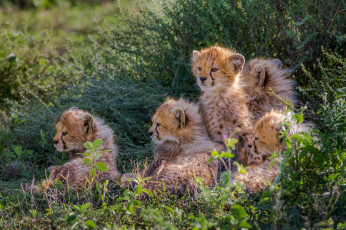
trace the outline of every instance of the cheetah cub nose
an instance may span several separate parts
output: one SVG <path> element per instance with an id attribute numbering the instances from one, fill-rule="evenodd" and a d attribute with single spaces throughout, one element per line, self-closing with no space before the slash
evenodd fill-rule
<path id="1" fill-rule="evenodd" d="M 153 132 L 149 131 L 148 134 L 150 136 L 152 136 Z"/>
<path id="2" fill-rule="evenodd" d="M 200 82 L 203 82 L 208 78 L 204 77 L 203 77 L 198 78 L 202 81 Z"/>

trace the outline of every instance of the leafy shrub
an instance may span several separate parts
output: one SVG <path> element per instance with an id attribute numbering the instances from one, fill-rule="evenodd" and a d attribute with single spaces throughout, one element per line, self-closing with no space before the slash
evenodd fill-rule
<path id="1" fill-rule="evenodd" d="M 193 49 L 200 49 L 217 43 L 223 46 L 235 48 L 248 59 L 258 56 L 280 58 L 286 66 L 291 67 L 299 84 L 306 86 L 311 85 L 298 68 L 302 62 L 308 67 L 312 66 L 321 53 L 321 45 L 332 52 L 342 55 L 345 49 L 343 29 L 344 23 L 342 12 L 342 2 L 334 0 L 319 5 L 319 1 L 291 1 L 287 2 L 262 0 L 258 1 L 210 1 L 202 0 L 192 1 L 179 0 L 172 2 L 159 2 L 158 6 L 149 8 L 139 4 L 140 13 L 128 16 L 122 15 L 119 26 L 101 32 L 108 43 L 103 50 L 108 62 L 112 63 L 111 57 L 115 55 L 121 60 L 118 68 L 137 79 L 147 82 L 153 80 L 159 84 L 171 89 L 171 94 L 192 97 L 197 92 L 193 85 L 195 81 L 191 74 L 189 62 Z M 312 73 L 313 78 L 320 79 L 314 70 L 309 68 Z"/>
<path id="2" fill-rule="evenodd" d="M 5 30 L 0 33 L 0 73 L 1 77 L 0 82 L 0 110 L 6 111 L 9 107 L 7 100 L 20 102 L 26 96 L 20 94 L 29 91 L 36 94 L 42 100 L 48 102 L 61 94 L 64 87 L 76 79 L 80 75 L 75 72 L 73 77 L 71 77 L 71 66 L 74 61 L 73 57 L 69 57 L 69 62 L 66 61 L 53 50 L 49 43 L 50 35 L 44 34 L 44 39 L 37 39 L 33 36 L 28 35 L 24 32 L 9 30 Z M 63 62 L 65 66 L 59 66 Z"/>
<path id="3" fill-rule="evenodd" d="M 20 98 L 19 91 L 19 86 L 25 86 L 33 88 L 38 88 L 46 86 L 42 76 L 52 64 L 51 59 L 44 51 L 42 47 L 46 45 L 46 41 L 37 42 L 26 36 L 20 32 L 5 30 L 0 33 L 0 73 L 1 77 L 0 84 L 0 109 L 4 108 L 5 98 L 18 100 Z"/>
<path id="4" fill-rule="evenodd" d="M 336 98 L 343 97 L 345 93 L 346 89 L 346 83 L 345 79 L 346 73 L 346 59 L 337 53 L 335 54 L 325 51 L 322 46 L 322 53 L 323 53 L 309 69 L 313 69 L 309 71 L 303 64 L 302 69 L 305 77 L 308 79 L 310 86 L 298 86 L 297 90 L 301 93 L 302 97 L 310 103 L 309 107 L 316 108 L 315 111 L 309 111 L 310 118 L 322 126 L 325 126 L 324 117 L 321 121 L 317 119 L 321 116 L 316 116 L 316 112 L 320 111 L 320 106 L 323 105 L 323 111 L 328 113 L 332 111 L 327 112 L 329 109 L 334 110 L 329 106 L 332 106 L 334 101 L 342 108 L 346 105 L 338 103 L 341 101 Z M 339 132 L 342 130 L 338 130 Z"/>

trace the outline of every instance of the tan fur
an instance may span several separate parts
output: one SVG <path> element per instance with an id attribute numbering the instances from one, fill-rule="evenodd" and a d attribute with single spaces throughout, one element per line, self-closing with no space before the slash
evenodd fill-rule
<path id="1" fill-rule="evenodd" d="M 193 193 L 195 189 L 195 185 L 193 182 L 193 175 L 202 178 L 205 185 L 211 186 L 214 178 L 217 176 L 217 162 L 208 163 L 208 159 L 212 156 L 210 153 L 214 150 L 220 150 L 224 147 L 215 143 L 210 140 L 202 124 L 202 120 L 196 104 L 190 103 L 183 100 L 175 100 L 168 99 L 157 110 L 152 119 L 152 125 L 149 130 L 149 134 L 155 144 L 154 151 L 154 160 L 148 167 L 145 173 L 145 177 L 152 177 L 152 179 L 146 182 L 146 187 L 154 191 L 163 191 L 162 181 L 164 182 L 165 190 L 170 193 L 175 194 L 182 195 L 188 192 Z M 122 179 L 122 187 L 129 187 L 128 179 L 134 176 L 127 174 Z"/>
<path id="2" fill-rule="evenodd" d="M 250 159 L 253 165 L 247 172 L 249 174 L 235 174 L 234 180 L 245 183 L 247 188 L 250 193 L 259 192 L 267 188 L 267 185 L 273 182 L 279 172 L 279 165 L 282 158 L 274 159 L 279 161 L 269 170 L 268 167 L 271 162 L 270 156 L 271 157 L 273 152 L 280 152 L 284 150 L 286 146 L 282 137 L 280 131 L 287 128 L 289 129 L 289 136 L 303 131 L 308 133 L 311 125 L 311 123 L 306 123 L 298 124 L 294 121 L 292 121 L 292 114 L 285 115 L 276 111 L 272 110 L 265 114 L 261 119 L 256 122 L 254 129 L 254 135 L 249 145 L 250 149 Z M 284 120 L 292 124 L 290 128 L 283 125 Z"/>
<path id="3" fill-rule="evenodd" d="M 251 135 L 252 125 L 248 113 L 246 94 L 242 87 L 239 84 L 238 76 L 242 69 L 245 61 L 243 56 L 229 49 L 214 46 L 200 51 L 194 51 L 192 61 L 192 70 L 197 79 L 197 82 L 203 92 L 200 98 L 200 105 L 204 122 L 210 137 L 215 141 L 219 143 L 223 143 L 223 135 L 231 136 L 237 130 L 239 131 L 233 136 L 239 140 L 235 159 L 244 165 L 248 165 L 248 155 L 244 148 L 247 144 Z"/>
<path id="4" fill-rule="evenodd" d="M 274 164 L 270 170 L 268 168 L 271 162 L 271 161 L 267 160 L 258 165 L 254 165 L 248 169 L 247 170 L 247 174 L 240 173 L 236 173 L 234 177 L 234 180 L 238 182 L 243 182 L 246 186 L 247 192 L 251 194 L 254 193 L 261 192 L 268 188 L 268 184 L 269 185 L 274 181 L 277 176 L 279 172 L 280 167 L 280 163 L 278 162 Z"/>
<path id="5" fill-rule="evenodd" d="M 85 152 L 84 143 L 87 141 L 93 142 L 97 139 L 103 139 L 103 149 L 112 151 L 103 153 L 101 158 L 96 161 L 98 162 L 102 162 L 106 164 L 108 168 L 108 172 L 97 171 L 96 180 L 102 182 L 106 180 L 114 180 L 121 175 L 120 174 L 117 169 L 116 160 L 117 152 L 117 148 L 113 140 L 113 132 L 109 127 L 104 124 L 103 120 L 94 117 L 90 114 L 76 108 L 72 108 L 64 112 L 57 122 L 56 127 L 56 136 L 54 137 L 54 141 L 56 149 L 61 152 L 67 152 L 70 156 L 70 160 L 65 164 L 61 166 L 56 166 L 50 167 L 53 172 L 50 177 L 50 180 L 60 179 L 68 182 L 73 188 L 81 188 L 86 185 L 89 174 L 89 166 L 83 164 L 83 155 L 79 154 Z"/>
<path id="6" fill-rule="evenodd" d="M 286 107 L 286 106 L 277 99 L 270 90 L 271 89 L 282 98 L 294 105 L 296 105 L 297 101 L 294 89 L 294 81 L 288 78 L 288 71 L 282 68 L 280 60 L 276 59 L 253 59 L 245 63 L 244 68 L 240 76 L 241 83 L 243 86 L 247 94 L 247 102 L 249 109 L 249 114 L 252 120 L 256 121 L 272 109 L 281 110 Z"/>

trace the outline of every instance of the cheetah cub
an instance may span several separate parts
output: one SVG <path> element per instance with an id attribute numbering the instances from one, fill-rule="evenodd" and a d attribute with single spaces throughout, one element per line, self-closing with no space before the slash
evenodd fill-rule
<path id="1" fill-rule="evenodd" d="M 239 75 L 242 71 L 245 60 L 243 56 L 230 49 L 224 48 L 217 46 L 197 51 L 193 51 L 192 64 L 192 70 L 197 79 L 197 83 L 203 92 L 200 98 L 200 105 L 202 114 L 209 136 L 215 141 L 219 143 L 223 143 L 223 135 L 231 136 L 237 130 L 234 137 L 239 140 L 236 152 L 235 160 L 245 165 L 248 165 L 248 155 L 244 147 L 247 147 L 250 136 L 251 138 L 252 123 L 250 120 L 248 112 L 246 93 L 239 83 Z"/>
<path id="2" fill-rule="evenodd" d="M 154 160 L 146 169 L 144 176 L 153 178 L 145 182 L 145 187 L 153 191 L 161 191 L 165 188 L 171 194 L 183 195 L 187 193 L 193 194 L 195 190 L 194 176 L 202 178 L 205 185 L 209 186 L 213 186 L 213 178 L 217 178 L 218 168 L 217 161 L 208 163 L 213 150 L 221 150 L 223 146 L 211 141 L 203 125 L 197 104 L 187 102 L 182 99 L 178 100 L 167 99 L 156 111 L 152 119 L 152 125 L 149 130 L 149 135 L 152 139 L 155 145 L 154 150 Z M 122 187 L 131 187 L 127 180 L 136 175 L 126 174 L 122 178 Z"/>
<path id="3" fill-rule="evenodd" d="M 277 59 L 253 59 L 245 63 L 244 68 L 240 76 L 241 82 L 247 94 L 247 106 L 248 104 L 250 118 L 255 122 L 272 109 L 279 110 L 283 110 L 285 106 L 271 91 L 273 91 L 282 98 L 291 104 L 296 105 L 297 101 L 294 89 L 294 81 L 288 78 L 288 71 L 282 68 L 281 60 Z"/>
<path id="4" fill-rule="evenodd" d="M 87 151 L 83 144 L 87 141 L 93 142 L 97 139 L 103 139 L 103 149 L 110 150 L 102 154 L 102 156 L 96 161 L 105 163 L 108 168 L 108 172 L 97 171 L 96 180 L 102 182 L 106 180 L 115 180 L 121 176 L 120 172 L 118 171 L 116 159 L 117 155 L 117 147 L 114 142 L 112 129 L 104 123 L 102 119 L 93 116 L 89 113 L 72 106 L 72 108 L 64 112 L 58 119 L 56 125 L 56 134 L 53 140 L 55 148 L 60 152 L 65 152 L 69 154 L 69 161 L 63 165 L 59 166 L 52 166 L 47 169 L 51 172 L 48 180 L 43 181 L 42 184 L 48 187 L 54 180 L 58 179 L 69 183 L 72 188 L 81 189 L 87 185 L 88 181 L 90 167 L 84 164 L 82 159 L 87 157 L 78 153 L 84 153 Z M 40 187 L 36 186 L 33 189 L 37 192 L 41 192 L 43 191 Z"/>
<path id="5" fill-rule="evenodd" d="M 283 138 L 280 133 L 285 129 L 289 129 L 288 135 L 292 135 L 301 132 L 310 132 L 310 127 L 314 125 L 310 123 L 304 123 L 298 124 L 294 121 L 292 121 L 292 114 L 285 115 L 276 111 L 272 110 L 259 119 L 254 126 L 254 134 L 249 145 L 250 149 L 250 159 L 252 164 L 251 168 L 247 170 L 247 174 L 235 174 L 234 180 L 245 184 L 249 193 L 254 193 L 264 191 L 270 183 L 274 181 L 280 170 L 280 162 L 282 158 L 269 169 L 269 166 L 272 160 L 270 158 L 273 152 L 281 152 L 285 150 L 286 146 Z M 284 126 L 283 123 L 285 120 L 291 122 L 291 127 Z"/>

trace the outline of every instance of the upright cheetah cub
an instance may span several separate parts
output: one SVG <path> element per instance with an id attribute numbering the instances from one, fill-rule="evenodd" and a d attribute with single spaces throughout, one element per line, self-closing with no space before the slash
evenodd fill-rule
<path id="1" fill-rule="evenodd" d="M 282 68 L 281 60 L 277 59 L 253 59 L 245 63 L 244 68 L 240 76 L 242 84 L 247 94 L 247 102 L 249 109 L 249 115 L 254 122 L 261 118 L 266 113 L 272 109 L 281 110 L 286 107 L 272 92 L 273 91 L 282 98 L 293 105 L 297 104 L 293 80 L 288 78 L 288 71 Z"/>
<path id="2" fill-rule="evenodd" d="M 211 141 L 203 125 L 197 104 L 187 102 L 182 99 L 178 100 L 167 99 L 156 111 L 152 119 L 152 125 L 149 130 L 149 134 L 155 144 L 154 151 L 154 161 L 147 167 L 144 177 L 153 177 L 147 181 L 145 187 L 153 191 L 162 191 L 164 187 L 170 193 L 179 195 L 183 195 L 187 193 L 193 194 L 195 189 L 194 180 L 194 176 L 202 178 L 205 185 L 212 186 L 213 182 L 213 178 L 216 178 L 218 171 L 218 165 L 216 161 L 208 163 L 213 150 L 221 150 L 223 146 Z M 129 187 L 128 178 L 134 177 L 134 175 L 126 174 L 122 178 L 122 187 Z"/>
<path id="3" fill-rule="evenodd" d="M 252 125 L 248 113 L 246 93 L 239 83 L 239 75 L 243 68 L 245 60 L 243 56 L 230 49 L 223 48 L 218 46 L 213 47 L 193 52 L 192 63 L 192 70 L 197 79 L 197 82 L 203 93 L 200 98 L 200 105 L 204 122 L 211 138 L 218 143 L 223 143 L 223 135 L 229 136 L 237 130 L 235 136 L 239 141 L 236 153 L 235 160 L 245 165 L 248 165 L 248 155 L 244 148 L 248 146 L 248 141 L 251 136 Z"/>

